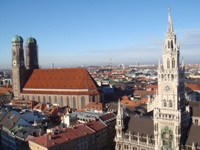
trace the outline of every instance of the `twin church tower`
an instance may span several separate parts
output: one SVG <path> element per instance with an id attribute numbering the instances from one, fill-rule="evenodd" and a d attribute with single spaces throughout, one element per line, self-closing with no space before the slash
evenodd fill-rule
<path id="1" fill-rule="evenodd" d="M 14 99 L 19 99 L 21 90 L 25 83 L 28 75 L 33 69 L 37 69 L 39 68 L 38 61 L 38 48 L 36 39 L 35 39 L 31 37 L 27 38 L 25 47 L 26 51 L 25 55 L 27 56 L 25 57 L 24 58 L 23 39 L 23 38 L 17 35 L 12 38 L 12 79 Z"/>

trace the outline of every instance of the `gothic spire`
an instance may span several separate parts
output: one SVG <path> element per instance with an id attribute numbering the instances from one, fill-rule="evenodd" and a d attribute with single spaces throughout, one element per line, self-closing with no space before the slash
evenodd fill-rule
<path id="1" fill-rule="evenodd" d="M 168 34 L 173 33 L 174 33 L 172 22 L 171 15 L 171 7 L 169 5 L 168 10 L 168 23 L 167 32 Z"/>
<path id="2" fill-rule="evenodd" d="M 118 115 L 121 116 L 121 109 L 120 98 L 118 101 Z"/>

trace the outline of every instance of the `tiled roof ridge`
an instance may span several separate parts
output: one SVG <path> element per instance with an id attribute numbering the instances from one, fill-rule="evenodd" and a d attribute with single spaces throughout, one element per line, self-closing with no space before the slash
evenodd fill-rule
<path id="1" fill-rule="evenodd" d="M 35 69 L 31 74 L 24 87 L 24 91 L 28 89 L 33 89 L 31 88 L 40 89 L 84 89 L 91 89 L 96 88 L 98 87 L 96 83 L 90 75 L 88 71 L 84 68 L 62 68 L 60 69 Z"/>

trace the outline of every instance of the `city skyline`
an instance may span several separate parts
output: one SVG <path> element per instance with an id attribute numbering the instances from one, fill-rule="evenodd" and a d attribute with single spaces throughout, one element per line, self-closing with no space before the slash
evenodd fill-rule
<path id="1" fill-rule="evenodd" d="M 171 6 L 171 12 L 174 29 L 177 35 L 177 39 L 180 44 L 180 53 L 186 63 L 198 63 L 200 42 L 200 22 L 197 17 L 200 12 L 198 8 L 200 2 L 195 0 L 190 3 L 179 1 L 166 1 L 158 2 L 158 0 L 148 1 L 132 1 L 128 0 L 124 2 L 116 1 L 112 0 L 108 1 L 84 1 L 59 1 L 59 3 L 46 1 L 38 1 L 30 2 L 26 1 L 14 2 L 8 1 L 0 2 L 0 17 L 1 21 L 0 28 L 0 68 L 11 68 L 11 40 L 13 36 L 17 34 L 23 37 L 25 45 L 26 38 L 32 36 L 37 40 L 39 51 L 39 63 L 42 68 L 50 68 L 52 63 L 57 67 L 72 67 L 84 65 L 106 65 L 110 63 L 110 58 L 113 64 L 156 64 L 162 55 L 162 48 L 164 36 L 167 29 L 167 24 L 168 6 Z"/>

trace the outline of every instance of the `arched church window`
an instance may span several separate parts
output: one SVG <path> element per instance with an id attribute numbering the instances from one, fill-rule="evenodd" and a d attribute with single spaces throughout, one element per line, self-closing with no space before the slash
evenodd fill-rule
<path id="1" fill-rule="evenodd" d="M 175 59 L 173 57 L 172 62 L 172 68 L 175 68 Z"/>
<path id="2" fill-rule="evenodd" d="M 34 102 L 35 99 L 34 95 L 32 95 L 32 99 Z"/>
<path id="3" fill-rule="evenodd" d="M 174 79 L 174 75 L 172 73 L 171 78 L 172 82 Z"/>
<path id="4" fill-rule="evenodd" d="M 161 76 L 161 80 L 163 80 L 163 73 Z"/>
<path id="5" fill-rule="evenodd" d="M 46 98 L 47 97 L 43 96 L 43 103 L 46 103 Z"/>
<path id="6" fill-rule="evenodd" d="M 168 80 L 170 80 L 170 74 L 168 74 Z"/>
<path id="7" fill-rule="evenodd" d="M 60 103 L 62 107 L 63 105 L 63 97 L 61 95 L 60 99 Z"/>
<path id="8" fill-rule="evenodd" d="M 82 109 L 85 105 L 85 97 L 83 95 L 81 98 L 81 107 Z"/>
<path id="9" fill-rule="evenodd" d="M 170 68 L 170 61 L 168 57 L 167 62 L 167 68 Z"/>
<path id="10" fill-rule="evenodd" d="M 67 102 L 67 106 L 70 106 L 69 97 L 67 95 L 66 100 Z"/>
<path id="11" fill-rule="evenodd" d="M 165 73 L 164 78 L 166 82 L 167 79 L 167 75 Z"/>
<path id="12" fill-rule="evenodd" d="M 50 105 L 52 103 L 51 99 L 51 96 L 49 96 L 49 101 Z"/>
<path id="13" fill-rule="evenodd" d="M 54 99 L 54 103 L 57 104 L 57 96 L 55 96 Z"/>
<path id="14" fill-rule="evenodd" d="M 77 98 L 73 97 L 73 108 L 76 108 L 76 99 Z"/>
<path id="15" fill-rule="evenodd" d="M 40 102 L 40 96 L 38 96 L 38 102 Z"/>
<path id="16" fill-rule="evenodd" d="M 171 109 L 172 105 L 172 100 L 170 100 L 169 102 L 169 106 Z"/>
<path id="17" fill-rule="evenodd" d="M 170 48 L 170 41 L 168 41 L 168 48 Z"/>
<path id="18" fill-rule="evenodd" d="M 173 41 L 171 39 L 171 47 L 173 50 Z"/>
<path id="19" fill-rule="evenodd" d="M 167 105 L 166 100 L 163 100 L 163 107 L 167 107 Z"/>
<path id="20" fill-rule="evenodd" d="M 17 55 L 16 54 L 15 50 L 14 52 L 13 50 L 13 56 Z"/>

